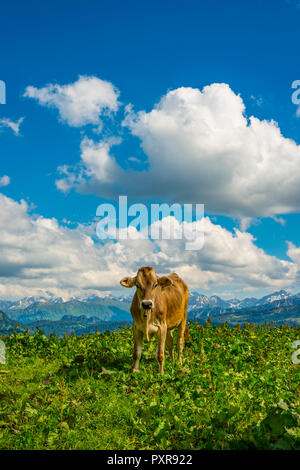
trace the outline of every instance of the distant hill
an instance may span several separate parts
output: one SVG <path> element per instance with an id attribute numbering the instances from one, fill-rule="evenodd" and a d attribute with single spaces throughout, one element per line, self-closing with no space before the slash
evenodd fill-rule
<path id="1" fill-rule="evenodd" d="M 18 328 L 20 332 L 25 331 L 26 327 L 26 325 L 21 325 L 17 322 L 9 318 L 4 312 L 0 311 L 0 337 L 1 335 L 3 336 L 11 334 L 15 329 L 16 325 L 17 324 L 18 324 Z"/>
<path id="2" fill-rule="evenodd" d="M 188 314 L 188 319 L 202 322 L 206 321 L 209 316 L 213 323 L 217 325 L 227 322 L 231 327 L 237 324 L 250 323 L 262 324 L 264 323 L 273 321 L 274 325 L 280 326 L 282 324 L 288 324 L 292 326 L 300 326 L 300 304 L 290 305 L 285 305 L 277 306 L 273 304 L 258 307 L 248 308 L 239 310 L 232 309 L 222 310 L 217 308 L 213 309 L 203 309 L 205 308 L 195 309 Z"/>
<path id="3" fill-rule="evenodd" d="M 57 337 L 61 337 L 65 334 L 74 334 L 79 335 L 83 334 L 94 333 L 96 330 L 101 333 L 107 330 L 113 331 L 126 324 L 131 323 L 124 321 L 102 321 L 95 317 L 88 318 L 84 316 L 75 317 L 77 316 L 66 315 L 61 320 L 55 321 L 43 320 L 27 324 L 30 333 L 34 333 L 34 332 L 38 326 L 48 337 L 51 333 L 55 333 Z"/>
<path id="4" fill-rule="evenodd" d="M 16 324 L 18 327 L 16 332 L 25 332 L 27 328 L 30 335 L 36 332 L 37 327 L 39 328 L 48 336 L 52 333 L 56 333 L 56 336 L 61 337 L 65 334 L 71 334 L 75 333 L 77 335 L 92 333 L 96 331 L 103 332 L 107 330 L 115 330 L 125 325 L 131 323 L 131 321 L 102 321 L 95 317 L 77 316 L 66 315 L 61 319 L 56 321 L 46 320 L 42 320 L 26 323 L 17 322 L 11 319 L 4 313 L 0 311 L 0 336 L 6 336 L 11 334 L 16 331 Z"/>
<path id="5" fill-rule="evenodd" d="M 208 297 L 194 292 L 190 292 L 189 307 L 190 311 L 201 308 L 214 309 L 220 309 L 220 311 L 233 309 L 234 310 L 241 310 L 246 308 L 250 308 L 272 306 L 279 306 L 300 304 L 300 293 L 293 295 L 284 290 L 280 290 L 258 299 L 253 297 L 240 300 L 235 298 L 227 300 L 225 300 L 215 295 Z"/>
<path id="6" fill-rule="evenodd" d="M 100 332 L 107 330 L 113 330 L 126 323 L 131 323 L 132 319 L 130 312 L 130 301 L 126 298 L 117 298 L 110 296 L 102 298 L 94 296 L 84 299 L 73 299 L 65 302 L 61 299 L 29 298 L 22 299 L 15 302 L 2 300 L 0 304 L 5 313 L 0 312 L 0 335 L 10 335 L 15 329 L 15 325 L 18 324 L 18 331 L 22 332 L 28 328 L 30 334 L 35 332 L 37 327 L 43 330 L 46 335 L 54 333 L 58 336 L 75 333 L 75 334 L 90 333 L 96 330 Z"/>
<path id="7" fill-rule="evenodd" d="M 75 332 L 76 334 L 89 333 L 97 330 L 101 332 L 107 329 L 116 329 L 119 325 L 132 322 L 130 307 L 132 295 L 128 297 L 115 297 L 110 295 L 103 297 L 93 296 L 83 298 L 75 298 L 65 301 L 61 298 L 29 297 L 16 301 L 0 300 L 0 310 L 4 311 L 0 316 L 0 335 L 6 335 L 13 331 L 17 322 L 19 326 L 19 331 L 23 331 L 28 327 L 30 332 L 34 332 L 37 325 L 48 335 L 53 332 L 59 336 Z M 300 325 L 300 294 L 292 295 L 282 289 L 260 299 L 255 298 L 235 299 L 225 300 L 215 295 L 210 297 L 191 291 L 188 309 L 188 319 L 205 322 L 209 316 L 215 324 L 227 323 L 233 325 L 253 322 L 259 324 L 272 321 L 277 325 L 283 324 Z"/>
<path id="8" fill-rule="evenodd" d="M 188 319 L 202 322 L 206 321 L 209 316 L 214 324 L 220 324 L 227 321 L 229 325 L 235 325 L 238 323 L 253 322 L 259 324 L 272 321 L 277 325 L 286 323 L 295 326 L 300 325 L 300 294 L 293 295 L 283 290 L 279 290 L 260 299 L 254 298 L 246 298 L 242 300 L 236 299 L 231 299 L 226 301 L 217 296 L 208 297 L 201 295 L 191 293 L 188 312 Z"/>
<path id="9" fill-rule="evenodd" d="M 24 306 L 11 306 L 5 311 L 11 319 L 26 323 L 42 320 L 59 321 L 66 315 L 71 315 L 74 317 L 80 316 L 95 317 L 102 321 L 127 321 L 131 320 L 130 309 L 130 303 L 116 298 L 106 297 L 104 298 L 94 298 L 91 300 L 80 300 L 74 299 L 66 302 L 44 301 L 40 301 L 36 300 L 31 304 Z"/>

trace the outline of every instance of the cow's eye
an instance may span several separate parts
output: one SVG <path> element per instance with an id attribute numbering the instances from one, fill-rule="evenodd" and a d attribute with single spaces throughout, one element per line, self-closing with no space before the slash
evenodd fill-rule
<path id="1" fill-rule="evenodd" d="M 138 288 L 141 288 L 139 284 L 136 284 L 137 289 Z"/>
<path id="2" fill-rule="evenodd" d="M 158 286 L 158 282 L 157 281 L 154 285 L 154 289 L 155 288 Z"/>

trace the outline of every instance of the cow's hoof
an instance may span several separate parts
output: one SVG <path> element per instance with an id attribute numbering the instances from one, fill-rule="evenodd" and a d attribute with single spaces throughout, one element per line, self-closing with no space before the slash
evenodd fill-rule
<path id="1" fill-rule="evenodd" d="M 132 371 L 132 373 L 140 373 L 140 370 L 133 368 Z"/>

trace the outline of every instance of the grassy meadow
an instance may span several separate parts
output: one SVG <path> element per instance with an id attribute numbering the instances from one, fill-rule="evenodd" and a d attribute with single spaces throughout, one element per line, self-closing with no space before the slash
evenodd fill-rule
<path id="1" fill-rule="evenodd" d="M 150 449 L 300 449 L 300 366 L 292 363 L 292 343 L 300 338 L 300 329 L 286 326 L 278 328 L 271 325 L 258 326 L 246 324 L 232 328 L 226 324 L 216 327 L 207 322 L 204 327 L 194 322 L 190 327 L 191 342 L 185 344 L 183 366 L 171 362 L 166 351 L 165 372 L 163 376 L 158 375 L 155 354 L 156 340 L 144 344 L 140 374 L 132 374 L 132 330 L 129 326 L 118 331 L 57 338 L 53 334 L 48 339 L 40 329 L 33 336 L 23 332 L 0 338 L 6 343 L 6 364 L 0 366 L 0 449 Z"/>

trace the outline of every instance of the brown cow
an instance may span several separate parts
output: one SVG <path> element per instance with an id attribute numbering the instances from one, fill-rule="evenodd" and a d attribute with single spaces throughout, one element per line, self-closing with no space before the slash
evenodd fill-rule
<path id="1" fill-rule="evenodd" d="M 189 292 L 188 287 L 184 281 L 175 273 L 165 276 L 158 277 L 153 267 L 143 267 L 138 270 L 136 277 L 125 277 L 120 282 L 122 286 L 129 288 L 136 286 L 136 291 L 133 298 L 131 306 L 131 314 L 133 318 L 134 350 L 133 358 L 134 362 L 133 371 L 138 371 L 142 348 L 144 334 L 148 342 L 154 334 L 158 336 L 158 342 L 156 354 L 159 365 L 159 372 L 163 374 L 165 342 L 166 342 L 171 359 L 173 360 L 173 336 L 172 332 L 173 328 L 178 327 L 177 351 L 178 355 L 178 360 L 182 363 L 181 355 L 184 344 L 184 337 L 185 333 L 188 335 L 186 320 L 187 320 L 187 309 Z"/>

